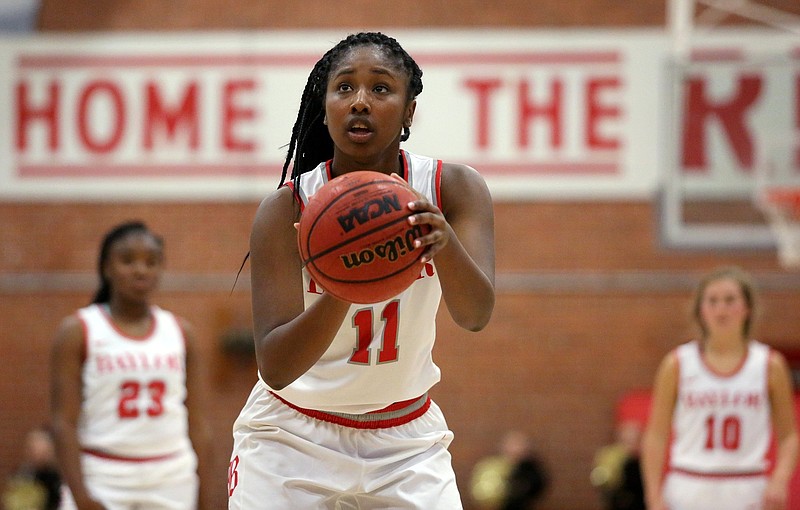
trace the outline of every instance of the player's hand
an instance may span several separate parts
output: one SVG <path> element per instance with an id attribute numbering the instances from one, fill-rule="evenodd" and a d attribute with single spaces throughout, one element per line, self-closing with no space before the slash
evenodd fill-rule
<path id="1" fill-rule="evenodd" d="M 428 233 L 418 238 L 414 242 L 416 247 L 421 247 L 425 249 L 420 258 L 421 263 L 427 262 L 433 259 L 436 254 L 447 245 L 452 235 L 452 231 L 443 214 L 440 209 L 424 199 L 420 199 L 409 203 L 408 207 L 415 213 L 408 217 L 409 224 L 414 225 L 427 225 L 431 228 Z"/>
<path id="2" fill-rule="evenodd" d="M 428 225 L 431 230 L 425 235 L 420 237 L 415 240 L 415 247 L 424 247 L 425 249 L 419 260 L 424 263 L 429 261 L 449 242 L 452 232 L 441 210 L 428 201 L 426 197 L 412 188 L 418 199 L 408 204 L 408 206 L 415 214 L 410 215 L 408 220 L 411 225 Z M 392 173 L 390 176 L 408 186 L 408 183 L 396 173 Z"/>

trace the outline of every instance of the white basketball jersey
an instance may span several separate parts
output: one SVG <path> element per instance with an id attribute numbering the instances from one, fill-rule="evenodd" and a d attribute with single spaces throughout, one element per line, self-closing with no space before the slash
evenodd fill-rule
<path id="1" fill-rule="evenodd" d="M 730 375 L 718 374 L 705 364 L 699 342 L 693 341 L 679 346 L 676 350 L 679 368 L 678 394 L 673 420 L 673 442 L 671 447 L 670 464 L 674 469 L 703 474 L 744 474 L 763 472 L 766 468 L 766 458 L 771 436 L 770 406 L 768 390 L 768 373 L 769 347 L 756 341 L 749 342 L 746 356 L 740 368 Z"/>
<path id="2" fill-rule="evenodd" d="M 300 407 L 332 412 L 363 413 L 381 409 L 393 403 L 418 397 L 427 391 L 440 380 L 440 369 L 433 363 L 432 354 L 435 338 L 435 320 L 441 296 L 441 289 L 434 263 L 428 262 L 417 280 L 402 293 L 388 300 L 373 304 L 353 304 L 329 348 L 311 369 L 285 388 L 275 392 L 282 398 Z M 403 175 L 410 185 L 435 205 L 440 206 L 441 161 L 401 151 Z M 330 161 L 300 176 L 300 196 L 304 206 L 316 191 L 331 178 Z M 303 268 L 304 300 L 306 309 L 319 298 L 321 292 Z"/>
<path id="3" fill-rule="evenodd" d="M 136 458 L 158 457 L 184 451 L 189 448 L 187 412 L 185 405 L 186 391 L 185 363 L 186 355 L 183 332 L 173 314 L 154 306 L 151 311 L 153 319 L 151 330 L 142 338 L 131 338 L 115 327 L 105 306 L 93 304 L 77 311 L 84 326 L 86 358 L 82 370 L 83 390 L 82 410 L 78 429 L 81 448 L 114 456 Z"/>

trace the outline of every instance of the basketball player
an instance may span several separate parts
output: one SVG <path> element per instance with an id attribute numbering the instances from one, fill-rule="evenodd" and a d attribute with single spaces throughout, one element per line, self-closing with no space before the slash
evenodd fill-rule
<path id="1" fill-rule="evenodd" d="M 789 482 L 796 464 L 798 442 L 789 369 L 782 355 L 749 337 L 755 305 L 754 289 L 747 274 L 737 268 L 720 268 L 703 279 L 696 293 L 693 312 L 702 333 L 701 339 L 681 345 L 665 357 L 656 376 L 651 416 L 645 433 L 643 445 L 643 472 L 648 510 L 703 510 L 714 509 L 737 510 L 786 509 Z M 770 472 L 766 461 L 771 435 L 774 426 L 777 448 L 775 465 Z M 670 433 L 675 435 L 669 452 L 668 472 L 664 478 L 663 471 Z"/>
<path id="2" fill-rule="evenodd" d="M 53 348 L 52 411 L 58 455 L 62 471 L 72 496 L 62 508 L 86 510 L 194 510 L 198 505 L 198 460 L 192 445 L 202 454 L 207 441 L 196 396 L 202 393 L 198 357 L 189 323 L 150 303 L 163 269 L 163 241 L 141 222 L 123 223 L 107 233 L 101 247 L 98 267 L 101 285 L 92 303 L 63 320 Z M 190 442 L 189 417 L 192 423 Z"/>
<path id="3" fill-rule="evenodd" d="M 447 449 L 453 437 L 437 405 L 429 400 L 428 391 L 441 377 L 432 357 L 436 316 L 441 296 L 455 322 L 468 331 L 479 331 L 488 323 L 494 306 L 494 242 L 492 201 L 485 182 L 474 169 L 402 151 L 399 144 L 408 138 L 422 82 L 420 68 L 396 40 L 379 33 L 359 33 L 342 40 L 319 60 L 309 76 L 292 135 L 279 189 L 261 203 L 251 232 L 252 306 L 259 379 L 233 427 L 234 443 L 229 471 L 229 509 L 279 508 L 330 509 L 455 509 L 463 507 Z M 409 224 L 428 224 L 432 231 L 419 239 L 425 266 L 417 280 L 404 292 L 384 302 L 370 305 L 339 301 L 314 282 L 300 265 L 295 225 L 307 200 L 329 179 L 356 170 L 375 170 L 407 181 L 420 195 L 410 205 Z M 291 182 L 285 182 L 292 158 Z"/>

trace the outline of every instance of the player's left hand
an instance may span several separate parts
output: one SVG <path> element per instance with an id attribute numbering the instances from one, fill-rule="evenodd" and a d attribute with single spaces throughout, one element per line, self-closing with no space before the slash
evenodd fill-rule
<path id="1" fill-rule="evenodd" d="M 424 263 L 432 260 L 435 255 L 448 244 L 453 233 L 441 210 L 430 202 L 420 193 L 415 190 L 414 191 L 419 198 L 407 205 L 415 213 L 408 217 L 409 224 L 414 225 L 427 225 L 431 228 L 427 234 L 420 237 L 415 240 L 415 247 L 423 247 L 425 250 L 419 260 Z M 391 176 L 407 185 L 406 181 L 401 178 L 398 174 L 393 173 Z"/>
<path id="2" fill-rule="evenodd" d="M 409 207 L 414 213 L 407 219 L 411 225 L 428 225 L 431 230 L 427 234 L 416 239 L 415 244 L 416 247 L 425 247 L 425 251 L 420 258 L 421 262 L 427 262 L 433 259 L 436 254 L 447 245 L 450 240 L 453 232 L 440 209 L 426 200 L 417 200 L 409 203 Z"/>

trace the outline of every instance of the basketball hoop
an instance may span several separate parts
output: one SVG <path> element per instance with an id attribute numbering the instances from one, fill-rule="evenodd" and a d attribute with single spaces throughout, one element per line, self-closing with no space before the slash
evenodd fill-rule
<path id="1" fill-rule="evenodd" d="M 764 213 L 775 237 L 778 249 L 778 255 L 782 265 L 788 269 L 800 269 L 800 186 L 774 186 L 762 189 L 757 198 L 756 203 Z"/>

